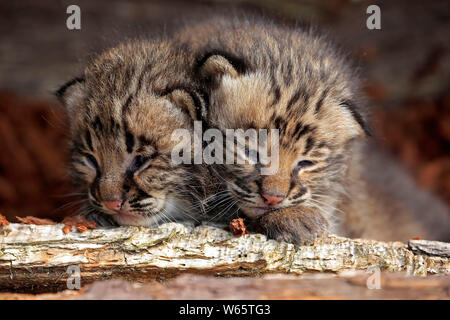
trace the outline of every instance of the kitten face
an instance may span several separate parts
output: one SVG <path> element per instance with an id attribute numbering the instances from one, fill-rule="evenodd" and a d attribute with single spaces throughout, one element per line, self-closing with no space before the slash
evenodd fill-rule
<path id="1" fill-rule="evenodd" d="M 250 217 L 255 218 L 273 210 L 297 206 L 312 207 L 320 207 L 323 212 L 332 211 L 333 202 L 331 195 L 342 190 L 340 182 L 345 171 L 346 143 L 361 133 L 339 101 L 330 96 L 322 100 L 323 91 L 312 94 L 310 105 L 298 100 L 294 117 L 287 108 L 295 92 L 284 92 L 279 99 L 277 109 L 272 106 L 274 95 L 270 88 L 259 74 L 247 74 L 235 78 L 223 77 L 220 86 L 210 94 L 211 101 L 209 122 L 215 127 L 223 129 L 279 129 L 279 137 L 278 170 L 270 175 L 261 175 L 261 164 L 253 165 L 223 165 L 222 170 L 228 182 L 228 188 L 240 205 L 242 210 Z M 322 99 L 321 113 L 314 112 L 318 99 Z M 268 143 L 268 150 L 271 150 L 271 138 L 269 130 Z"/>
<path id="2" fill-rule="evenodd" d="M 166 99 L 149 96 L 131 107 L 129 112 L 125 117 L 104 116 L 114 114 L 114 110 L 106 110 L 102 108 L 102 112 L 74 120 L 73 127 L 72 168 L 76 178 L 87 194 L 91 207 L 106 214 L 111 214 L 118 224 L 151 225 L 169 219 L 175 218 L 174 214 L 181 211 L 178 206 L 186 207 L 191 190 L 186 186 L 193 185 L 191 168 L 183 165 L 172 165 L 170 155 L 175 144 L 170 139 L 170 132 L 177 128 L 189 127 L 188 119 Z M 119 210 L 111 209 L 111 202 L 120 202 Z M 159 124 L 159 128 L 154 127 Z"/>
<path id="3" fill-rule="evenodd" d="M 341 59 L 319 39 L 303 33 L 290 30 L 262 28 L 265 32 L 254 33 L 243 25 L 219 37 L 219 49 L 206 54 L 198 68 L 199 77 L 204 80 L 210 99 L 208 118 L 209 125 L 222 129 L 279 129 L 279 169 L 272 175 L 260 175 L 260 165 L 224 165 L 222 174 L 227 178 L 229 190 L 239 202 L 242 210 L 249 216 L 255 218 L 274 210 L 291 207 L 316 208 L 326 216 L 332 215 L 344 189 L 346 160 L 349 155 L 349 144 L 356 138 L 365 136 L 367 132 L 362 115 L 354 102 L 355 93 L 353 76 Z"/>
<path id="4" fill-rule="evenodd" d="M 189 108 L 194 107 L 188 91 L 177 89 L 171 90 L 172 84 L 154 77 L 164 71 L 170 76 L 171 70 L 164 70 L 164 62 L 160 60 L 161 66 L 150 66 L 156 61 L 148 60 L 155 55 L 147 48 L 131 46 L 113 49 L 99 58 L 85 70 L 83 78 L 65 87 L 61 96 L 64 103 L 68 109 L 72 139 L 72 148 L 71 167 L 74 178 L 87 200 L 87 211 L 109 216 L 119 225 L 134 225 L 149 226 L 193 215 L 189 208 L 193 208 L 193 185 L 201 184 L 193 166 L 172 164 L 171 151 L 178 141 L 171 141 L 171 135 L 174 130 L 181 128 L 191 130 L 192 126 Z M 129 62 L 121 59 L 128 56 Z"/>

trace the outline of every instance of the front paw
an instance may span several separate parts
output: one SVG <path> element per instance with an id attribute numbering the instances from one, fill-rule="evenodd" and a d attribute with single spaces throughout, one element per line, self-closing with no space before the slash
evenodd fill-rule
<path id="1" fill-rule="evenodd" d="M 279 241 L 284 241 L 299 245 L 309 244 L 311 243 L 326 232 L 328 228 L 328 222 L 321 214 L 311 209 L 297 208 L 287 208 L 269 212 L 259 219 L 258 223 L 263 232 L 270 238 Z"/>

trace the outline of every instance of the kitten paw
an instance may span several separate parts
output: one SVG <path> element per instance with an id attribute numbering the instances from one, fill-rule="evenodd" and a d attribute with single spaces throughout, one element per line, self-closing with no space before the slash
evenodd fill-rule
<path id="1" fill-rule="evenodd" d="M 319 213 L 313 210 L 296 208 L 287 208 L 269 212 L 259 219 L 258 223 L 263 232 L 270 238 L 279 241 L 284 241 L 298 245 L 311 244 L 318 238 L 324 235 L 328 228 L 328 221 Z"/>

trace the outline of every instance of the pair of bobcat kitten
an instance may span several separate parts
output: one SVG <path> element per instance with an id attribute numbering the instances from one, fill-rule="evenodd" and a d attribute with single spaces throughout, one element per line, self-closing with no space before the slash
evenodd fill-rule
<path id="1" fill-rule="evenodd" d="M 217 215 L 229 217 L 227 210 L 236 211 L 236 206 L 259 226 L 269 237 L 299 244 L 311 241 L 327 230 L 343 235 L 388 240 L 403 240 L 416 236 L 445 240 L 449 237 L 450 223 L 447 208 L 431 196 L 416 188 L 411 180 L 368 142 L 367 113 L 359 96 L 358 80 L 346 61 L 324 40 L 308 31 L 280 25 L 264 20 L 214 17 L 210 20 L 186 27 L 170 40 L 138 41 L 126 43 L 105 52 L 88 64 L 83 75 L 63 86 L 57 93 L 69 113 L 72 138 L 72 171 L 74 179 L 85 195 L 87 214 L 122 225 L 137 225 L 150 226 L 166 221 L 210 218 Z M 261 175 L 262 163 L 219 165 L 173 164 L 170 153 L 178 143 L 170 138 L 175 129 L 187 129 L 193 134 L 193 120 L 202 120 L 206 127 L 220 129 L 223 133 L 228 129 L 279 129 L 278 171 L 270 175 Z"/>

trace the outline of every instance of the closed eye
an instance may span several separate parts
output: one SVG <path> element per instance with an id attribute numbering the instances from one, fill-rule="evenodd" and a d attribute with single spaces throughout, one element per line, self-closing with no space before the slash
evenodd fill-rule
<path id="1" fill-rule="evenodd" d="M 314 164 L 315 163 L 309 160 L 302 160 L 298 162 L 296 166 L 297 169 L 302 169 L 313 166 Z"/>
<path id="2" fill-rule="evenodd" d="M 150 158 L 150 157 L 145 156 L 141 155 L 139 155 L 135 157 L 129 168 L 129 169 L 130 172 L 134 172 L 140 169 L 146 163 L 147 163 Z"/>
<path id="3" fill-rule="evenodd" d="M 94 156 L 90 154 L 86 154 L 85 156 L 86 164 L 91 168 L 95 170 L 98 170 L 99 168 L 98 162 Z"/>

